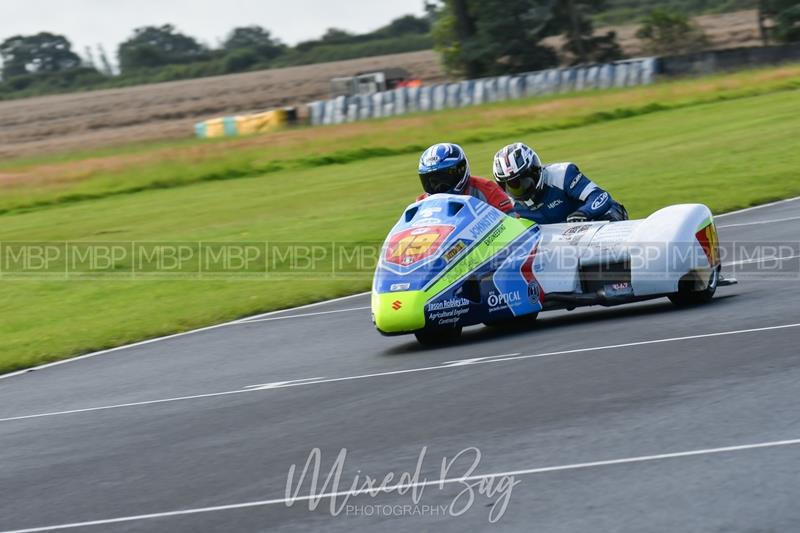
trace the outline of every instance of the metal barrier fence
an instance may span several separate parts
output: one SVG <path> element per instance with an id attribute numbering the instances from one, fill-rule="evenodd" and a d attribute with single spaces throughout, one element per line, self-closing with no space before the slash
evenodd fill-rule
<path id="1" fill-rule="evenodd" d="M 409 113 L 438 111 L 443 109 L 463 107 L 513 99 L 593 89 L 602 89 L 614 87 L 628 87 L 652 83 L 656 74 L 657 58 L 648 57 L 586 67 L 552 69 L 510 76 L 506 76 L 411 88 L 400 88 L 368 95 L 344 96 L 329 100 L 308 103 L 310 123 L 314 125 L 328 125 L 401 115 Z"/>

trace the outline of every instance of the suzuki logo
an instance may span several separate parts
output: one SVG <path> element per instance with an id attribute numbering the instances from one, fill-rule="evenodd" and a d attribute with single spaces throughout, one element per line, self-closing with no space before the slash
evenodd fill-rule
<path id="1" fill-rule="evenodd" d="M 392 308 L 396 311 L 402 308 L 402 302 L 398 300 L 397 300 L 392 303 Z"/>

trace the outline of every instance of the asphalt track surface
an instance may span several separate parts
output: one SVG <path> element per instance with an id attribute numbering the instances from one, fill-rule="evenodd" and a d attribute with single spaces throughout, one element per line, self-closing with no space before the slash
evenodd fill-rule
<path id="1" fill-rule="evenodd" d="M 679 311 L 664 299 L 629 306 L 543 313 L 533 328 L 513 332 L 470 327 L 461 345 L 431 350 L 418 347 L 412 337 L 383 338 L 371 328 L 366 295 L 288 311 L 124 349 L 0 380 L 0 530 L 135 531 L 451 531 L 496 530 L 550 532 L 605 531 L 796 531 L 800 525 L 800 343 L 800 201 L 796 200 L 717 218 L 722 241 L 785 244 L 773 252 L 783 259 L 764 263 L 763 257 L 725 258 L 736 267 L 739 286 L 720 288 L 711 305 Z M 301 470 L 314 447 L 322 453 L 318 492 L 349 491 L 356 476 L 382 479 L 388 474 L 414 473 L 423 449 L 415 502 L 409 491 L 325 497 L 313 511 L 304 499 L 285 505 L 287 478 L 292 463 Z M 482 453 L 472 476 L 512 472 L 515 483 L 500 521 L 490 525 L 491 504 L 508 494 L 502 477 L 463 479 L 473 458 L 466 452 L 442 477 L 441 462 L 473 447 Z M 348 450 L 339 484 L 321 487 L 342 448 Z M 498 491 L 491 496 L 478 490 L 481 479 Z M 310 495 L 309 478 L 297 496 Z M 465 511 L 471 489 L 475 501 Z"/>

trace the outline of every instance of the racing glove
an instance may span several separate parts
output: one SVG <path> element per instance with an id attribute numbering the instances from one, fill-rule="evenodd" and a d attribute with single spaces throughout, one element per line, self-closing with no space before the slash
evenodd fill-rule
<path id="1" fill-rule="evenodd" d="M 586 222 L 589 220 L 586 214 L 580 211 L 576 211 L 566 217 L 566 222 L 571 223 L 582 222 Z"/>

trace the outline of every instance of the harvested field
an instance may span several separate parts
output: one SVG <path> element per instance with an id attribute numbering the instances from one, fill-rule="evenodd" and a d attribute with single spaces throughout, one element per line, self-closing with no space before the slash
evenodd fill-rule
<path id="1" fill-rule="evenodd" d="M 330 77 L 390 67 L 401 67 L 428 83 L 440 82 L 447 78 L 434 51 L 417 52 L 208 78 L 126 88 L 0 102 L 0 159 L 12 159 L 22 156 L 67 152 L 123 145 L 135 142 L 186 138 L 192 136 L 194 122 L 220 115 L 259 111 L 281 106 L 301 104 L 328 96 Z M 695 19 L 708 35 L 715 48 L 759 45 L 755 10 L 703 16 Z M 636 24 L 609 28 L 615 30 L 625 53 L 633 57 L 642 53 L 641 43 L 634 36 Z M 546 40 L 551 46 L 559 46 L 559 38 Z"/>
<path id="2" fill-rule="evenodd" d="M 200 79 L 156 84 L 127 88 L 58 95 L 0 102 L 0 158 L 88 149 L 140 141 L 178 138 L 190 136 L 196 121 L 219 115 L 259 111 L 286 105 L 300 104 L 327 97 L 331 77 L 390 67 L 400 67 L 429 83 L 445 80 L 437 54 L 432 51 L 417 52 Z"/>

